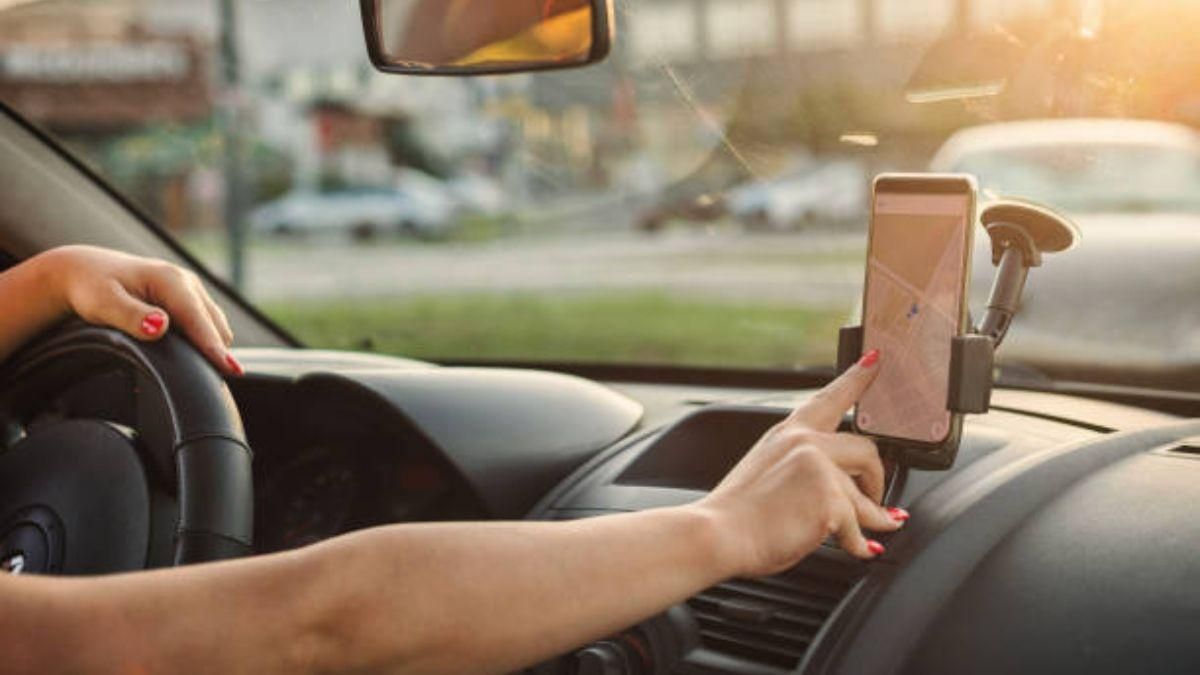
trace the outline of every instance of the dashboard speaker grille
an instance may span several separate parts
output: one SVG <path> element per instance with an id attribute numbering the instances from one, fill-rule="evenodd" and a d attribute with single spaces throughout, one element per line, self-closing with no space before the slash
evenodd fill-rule
<path id="1" fill-rule="evenodd" d="M 784 574 L 760 579 L 736 579 L 710 588 L 686 602 L 698 624 L 701 647 L 727 656 L 776 669 L 783 673 L 796 667 L 830 615 L 864 573 L 861 564 L 826 555 L 822 550 Z"/>

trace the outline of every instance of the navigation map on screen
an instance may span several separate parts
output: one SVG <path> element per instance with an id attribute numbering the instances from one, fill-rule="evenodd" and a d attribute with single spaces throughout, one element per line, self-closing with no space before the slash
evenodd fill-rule
<path id="1" fill-rule="evenodd" d="M 959 331 L 970 197 L 966 194 L 908 194 L 880 192 L 876 197 L 864 305 L 864 352 L 878 348 L 882 354 L 880 376 L 859 402 L 856 420 L 859 430 L 876 435 L 936 443 L 946 440 L 952 420 L 947 408 L 952 339 Z"/>

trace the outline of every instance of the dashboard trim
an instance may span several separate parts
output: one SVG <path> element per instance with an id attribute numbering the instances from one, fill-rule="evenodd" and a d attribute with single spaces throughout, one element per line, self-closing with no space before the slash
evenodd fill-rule
<path id="1" fill-rule="evenodd" d="M 842 673 L 889 672 L 903 668 L 918 641 L 943 606 L 982 559 L 1011 529 L 1074 483 L 1101 468 L 1125 458 L 1200 433 L 1200 420 L 1190 420 L 1160 427 L 1120 433 L 1025 454 L 1014 448 L 1004 448 L 972 464 L 929 492 L 909 507 L 914 520 L 889 542 L 889 564 L 875 567 L 836 624 L 831 622 L 827 640 L 818 643 L 802 665 L 805 673 Z"/>

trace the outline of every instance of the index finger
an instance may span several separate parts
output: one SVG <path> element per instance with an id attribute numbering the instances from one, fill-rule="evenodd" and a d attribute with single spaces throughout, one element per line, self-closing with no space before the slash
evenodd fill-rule
<path id="1" fill-rule="evenodd" d="M 834 431 L 840 423 L 844 414 L 851 409 L 878 376 L 880 354 L 879 350 L 872 350 L 867 353 L 853 366 L 807 401 L 796 408 L 790 416 L 788 421 L 796 421 L 816 430 L 823 431 Z"/>

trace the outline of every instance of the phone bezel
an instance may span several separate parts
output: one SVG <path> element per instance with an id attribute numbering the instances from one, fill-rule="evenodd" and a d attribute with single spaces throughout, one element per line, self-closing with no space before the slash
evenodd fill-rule
<path id="1" fill-rule="evenodd" d="M 978 187 L 975 178 L 968 174 L 938 174 L 888 173 L 877 176 L 873 182 L 867 253 L 867 261 L 873 253 L 877 197 L 882 192 L 897 194 L 965 194 L 968 198 L 966 230 L 960 293 L 958 326 L 954 337 L 963 336 L 969 329 L 969 304 L 970 274 L 974 244 L 975 225 L 977 220 Z M 963 415 L 949 409 L 949 402 L 947 398 L 946 405 L 950 418 L 946 436 L 938 441 L 884 435 L 863 430 L 858 425 L 858 406 L 856 405 L 852 418 L 854 428 L 857 433 L 881 440 L 903 444 L 905 448 L 935 452 L 959 441 Z M 862 324 L 865 338 L 867 327 L 866 316 L 870 277 L 870 269 L 867 265 L 864 271 L 862 303 Z"/>

